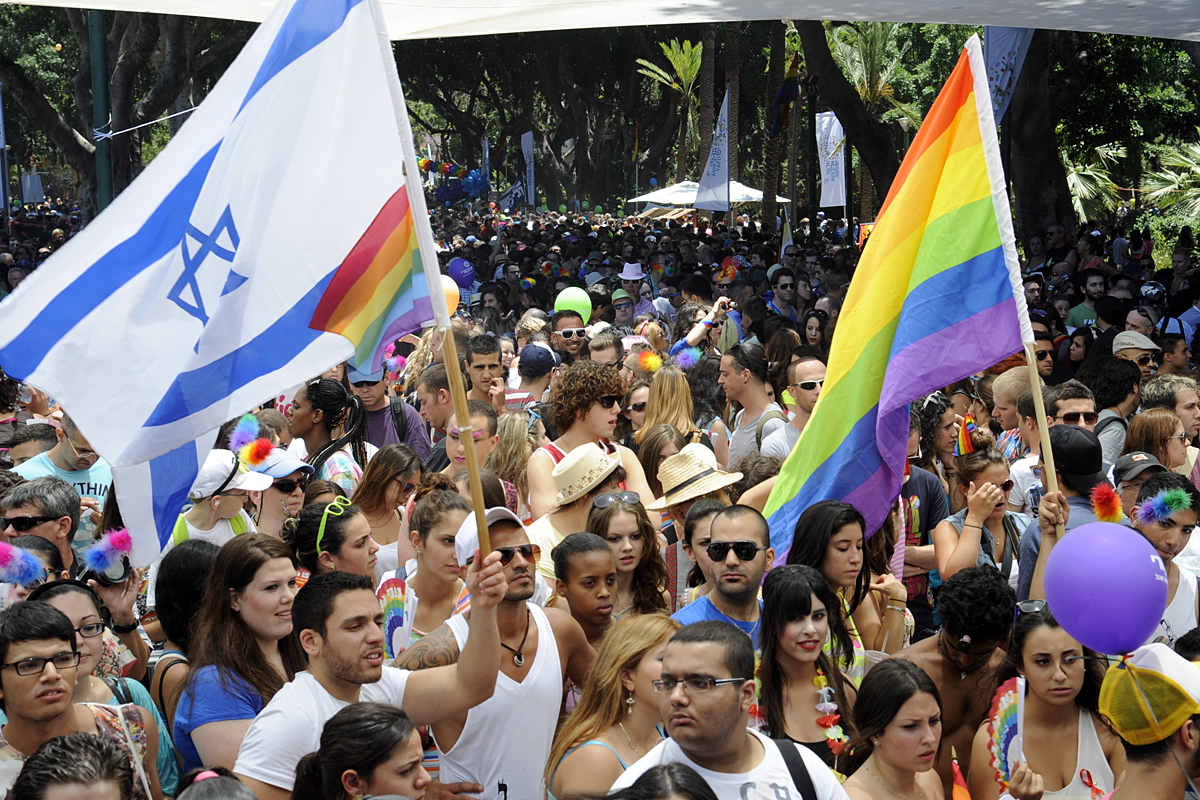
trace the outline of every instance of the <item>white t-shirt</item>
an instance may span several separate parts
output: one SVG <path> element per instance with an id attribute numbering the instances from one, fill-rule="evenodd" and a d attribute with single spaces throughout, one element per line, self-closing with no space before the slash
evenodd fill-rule
<path id="1" fill-rule="evenodd" d="M 778 458 L 782 461 L 787 459 L 800 437 L 801 432 L 796 430 L 792 424 L 786 424 L 773 432 L 768 436 L 764 436 L 761 449 L 761 454 Z"/>
<path id="2" fill-rule="evenodd" d="M 760 446 L 756 438 L 757 430 L 757 424 L 762 415 L 746 421 L 744 410 L 737 413 L 735 420 L 735 430 L 731 433 L 728 458 L 729 469 L 733 471 L 742 458 L 760 450 Z M 765 442 L 768 436 L 788 424 L 788 418 L 784 417 L 770 419 L 763 425 L 761 441 Z M 772 403 L 764 409 L 763 414 L 773 411 L 782 413 L 782 409 L 777 403 Z"/>
<path id="3" fill-rule="evenodd" d="M 305 671 L 298 674 L 278 692 L 255 719 L 243 739 L 234 769 L 236 773 L 291 792 L 294 785 L 296 767 L 303 756 L 318 750 L 320 737 L 326 723 L 335 713 L 350 704 L 335 698 L 325 690 L 309 672 Z M 384 703 L 401 707 L 410 671 L 384 666 L 381 681 L 361 687 L 360 701 Z"/>
<path id="4" fill-rule="evenodd" d="M 1014 462 L 1010 470 L 1010 478 L 1013 482 L 1013 488 L 1009 495 L 1009 503 L 1015 505 L 1019 499 L 1022 505 L 1021 512 L 1028 515 L 1033 516 L 1034 512 L 1031 500 L 1030 490 L 1035 484 L 1038 486 L 1040 499 L 1041 477 L 1034 475 L 1034 469 L 1040 460 L 1040 455 L 1031 453 Z"/>
<path id="5" fill-rule="evenodd" d="M 763 760 L 749 772 L 736 774 L 715 772 L 701 767 L 687 757 L 673 740 L 665 740 L 628 768 L 612 786 L 612 790 L 622 789 L 631 785 L 645 772 L 655 766 L 675 762 L 684 764 L 695 770 L 711 787 L 719 800 L 848 800 L 848 796 L 830 769 L 808 748 L 790 743 L 779 745 L 795 747 L 800 754 L 811 777 L 816 793 L 816 798 L 803 798 L 793 782 L 790 773 L 776 744 L 760 733 L 748 729 L 748 732 L 760 740 L 765 752 Z"/>

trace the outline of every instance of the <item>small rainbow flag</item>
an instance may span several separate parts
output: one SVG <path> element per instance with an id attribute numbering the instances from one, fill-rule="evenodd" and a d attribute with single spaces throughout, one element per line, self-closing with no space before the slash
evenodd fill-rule
<path id="1" fill-rule="evenodd" d="M 785 561 L 800 513 L 819 500 L 836 499 L 855 505 L 866 519 L 868 533 L 880 528 L 899 492 L 905 470 L 910 401 L 995 364 L 1033 340 L 1024 302 L 1011 220 L 983 57 L 978 38 L 973 36 L 923 123 L 889 191 L 873 233 L 851 283 L 831 350 L 826 381 L 813 415 L 780 472 L 765 509 L 778 562 Z"/>
<path id="2" fill-rule="evenodd" d="M 952 747 L 952 773 L 953 779 L 951 800 L 971 800 L 968 787 L 957 758 L 956 754 Z"/>
<path id="3" fill-rule="evenodd" d="M 388 200 L 338 269 L 319 303 L 310 323 L 309 328 L 341 334 L 352 341 L 356 351 L 350 362 L 364 373 L 376 372 L 382 367 L 386 345 L 406 334 L 417 330 L 434 316 L 429 286 L 424 274 L 407 186 L 401 186 Z"/>
<path id="4" fill-rule="evenodd" d="M 966 413 L 960 426 L 953 451 L 954 456 L 961 456 L 975 451 L 970 434 L 976 431 L 978 427 L 973 417 L 970 413 Z"/>

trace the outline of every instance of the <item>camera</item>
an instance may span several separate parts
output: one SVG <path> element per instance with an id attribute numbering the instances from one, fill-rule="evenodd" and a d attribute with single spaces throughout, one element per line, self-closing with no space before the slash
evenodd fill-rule
<path id="1" fill-rule="evenodd" d="M 86 583 L 89 580 L 96 580 L 100 585 L 108 587 L 120 584 L 126 581 L 132 573 L 132 567 L 128 557 L 123 557 L 120 561 L 103 571 L 88 570 L 80 575 L 80 580 Z"/>

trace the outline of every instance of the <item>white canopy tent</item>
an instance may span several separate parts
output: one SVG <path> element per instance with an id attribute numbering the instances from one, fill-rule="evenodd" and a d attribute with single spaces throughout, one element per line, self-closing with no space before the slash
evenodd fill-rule
<path id="1" fill-rule="evenodd" d="M 823 19 L 930 22 L 1025 27 L 1116 33 L 1200 41 L 1200 15 L 1197 0 L 999 0 L 989 3 L 949 0 L 815 0 L 801 5 L 789 0 L 513 0 L 461 0 L 448 4 L 439 0 L 382 0 L 391 39 L 399 40 L 619 26 L 633 26 L 773 19 Z M 0 0 L 4 3 L 147 12 L 260 21 L 266 17 L 275 0 Z"/>
<path id="2" fill-rule="evenodd" d="M 625 201 L 629 203 L 638 203 L 642 202 L 669 205 L 694 205 L 699 186 L 696 181 L 684 181 Z M 762 202 L 764 192 L 746 186 L 736 181 L 730 181 L 730 203 Z M 787 198 L 777 195 L 775 200 L 780 203 L 792 202 Z"/>

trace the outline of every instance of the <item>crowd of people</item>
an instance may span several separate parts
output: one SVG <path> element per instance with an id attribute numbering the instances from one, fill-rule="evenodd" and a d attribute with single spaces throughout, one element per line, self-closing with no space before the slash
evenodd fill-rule
<path id="1" fill-rule="evenodd" d="M 1084 224 L 1072 244 L 1061 224 L 1026 234 L 1022 272 L 1040 385 L 1020 354 L 913 402 L 904 483 L 882 528 L 870 531 L 860 509 L 833 496 L 802 510 L 786 551 L 776 552 L 763 511 L 782 464 L 797 445 L 821 395 L 830 347 L 859 255 L 852 225 L 821 222 L 782 241 L 747 215 L 719 225 L 584 216 L 471 214 L 437 210 L 432 217 L 443 266 L 465 258 L 472 268 L 448 332 L 431 328 L 396 341 L 375 373 L 340 364 L 224 427 L 153 563 L 99 558 L 128 539 L 110 469 L 69 414 L 35 388 L 0 378 L 0 436 L 8 468 L 0 471 L 0 712 L 0 784 L 11 798 L 434 798 L 929 800 L 948 796 L 959 773 L 974 798 L 1182 798 L 1200 764 L 1200 542 L 1189 541 L 1200 514 L 1200 397 L 1191 357 L 1200 304 L 1189 230 L 1159 272 L 1147 234 Z M 1165 565 L 1170 597 L 1157 631 L 1132 654 L 1094 652 L 1060 625 L 1046 601 L 1046 564 L 1064 534 L 1111 517 L 1141 533 Z M 476 509 L 465 464 L 474 450 L 485 508 Z M 468 387 L 465 411 L 451 396 L 456 369 Z M 1046 492 L 1046 446 L 1052 453 L 1058 492 Z M 1036 395 L 1043 397 L 1048 440 L 1040 439 Z M 1009 706 L 1021 695 L 1018 746 Z M 30 239 L 22 254 L 58 246 Z"/>

